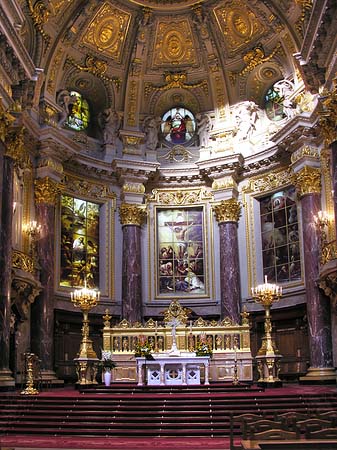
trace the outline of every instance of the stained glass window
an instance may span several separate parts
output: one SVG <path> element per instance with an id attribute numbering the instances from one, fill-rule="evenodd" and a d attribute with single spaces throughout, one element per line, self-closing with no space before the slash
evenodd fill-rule
<path id="1" fill-rule="evenodd" d="M 175 144 L 183 144 L 191 140 L 195 133 L 196 126 L 195 121 L 194 115 L 188 110 L 184 108 L 177 107 L 171 109 L 164 114 L 162 118 L 161 132 L 165 140 L 170 143 Z"/>
<path id="2" fill-rule="evenodd" d="M 267 116 L 270 120 L 277 121 L 281 120 L 284 118 L 283 109 L 283 98 L 272 86 L 267 92 L 265 96 L 265 109 Z"/>
<path id="3" fill-rule="evenodd" d="M 61 259 L 60 282 L 60 286 L 79 287 L 84 286 L 85 280 L 89 288 L 99 288 L 99 217 L 100 207 L 98 204 L 75 198 L 64 194 L 61 201 Z"/>
<path id="4" fill-rule="evenodd" d="M 295 188 L 292 186 L 267 196 L 260 199 L 261 228 L 262 246 L 263 266 L 264 276 L 267 275 L 269 282 L 290 282 L 301 279 L 301 265 L 299 236 L 298 215 L 296 199 Z"/>
<path id="5" fill-rule="evenodd" d="M 157 255 L 159 279 L 159 294 L 175 294 L 179 295 L 190 294 L 205 294 L 205 275 L 204 252 L 203 223 L 203 208 L 178 208 L 176 209 L 161 209 L 157 211 L 158 257 Z"/>
<path id="6" fill-rule="evenodd" d="M 69 96 L 68 105 L 68 111 L 69 111 L 67 119 L 65 125 L 73 129 L 78 131 L 85 130 L 89 124 L 90 114 L 88 102 L 82 96 L 82 95 L 75 91 L 71 91 Z"/>

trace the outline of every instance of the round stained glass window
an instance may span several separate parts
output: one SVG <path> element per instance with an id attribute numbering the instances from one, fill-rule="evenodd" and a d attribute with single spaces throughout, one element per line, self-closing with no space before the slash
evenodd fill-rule
<path id="1" fill-rule="evenodd" d="M 163 136 L 166 141 L 175 145 L 178 144 L 182 144 L 186 143 L 191 140 L 195 133 L 196 127 L 195 119 L 193 114 L 188 110 L 182 107 L 177 107 L 171 109 L 164 114 L 162 118 L 161 131 Z"/>

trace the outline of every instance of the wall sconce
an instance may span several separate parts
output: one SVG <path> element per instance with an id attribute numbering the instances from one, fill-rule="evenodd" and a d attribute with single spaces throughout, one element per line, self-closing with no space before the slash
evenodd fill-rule
<path id="1" fill-rule="evenodd" d="M 24 226 L 24 230 L 32 239 L 36 239 L 40 232 L 42 227 L 36 223 L 38 222 L 34 220 L 32 221 L 31 221 L 27 224 Z"/>
<path id="2" fill-rule="evenodd" d="M 322 245 L 327 242 L 327 234 L 325 230 L 329 223 L 329 218 L 328 214 L 324 211 L 318 211 L 317 215 L 314 215 L 314 219 L 315 223 L 318 227 L 320 232 Z"/>

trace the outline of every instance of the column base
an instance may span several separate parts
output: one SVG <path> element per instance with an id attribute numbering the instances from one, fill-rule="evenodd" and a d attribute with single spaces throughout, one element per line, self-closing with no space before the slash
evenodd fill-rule
<path id="1" fill-rule="evenodd" d="M 62 380 L 58 379 L 54 371 L 52 370 L 41 370 L 41 375 L 40 382 L 42 386 L 57 387 L 63 387 L 64 385 L 64 380 Z"/>
<path id="2" fill-rule="evenodd" d="M 4 369 L 0 370 L 0 390 L 3 391 L 11 390 L 15 390 L 15 380 L 12 375 L 12 372 L 8 369 Z"/>
<path id="3" fill-rule="evenodd" d="M 336 373 L 335 369 L 331 367 L 327 368 L 323 368 L 309 367 L 307 374 L 299 378 L 299 383 L 302 384 L 336 384 Z"/>

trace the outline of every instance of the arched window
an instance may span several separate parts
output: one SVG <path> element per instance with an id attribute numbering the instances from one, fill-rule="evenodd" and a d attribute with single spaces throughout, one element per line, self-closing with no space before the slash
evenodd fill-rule
<path id="1" fill-rule="evenodd" d="M 182 144 L 186 143 L 191 140 L 195 133 L 196 127 L 194 115 L 188 110 L 182 107 L 175 107 L 166 112 L 163 116 L 162 119 L 161 131 L 164 138 L 167 142 L 174 144 Z"/>
<path id="2" fill-rule="evenodd" d="M 284 118 L 283 107 L 283 97 L 281 96 L 280 95 L 279 91 L 275 90 L 273 85 L 267 92 L 265 96 L 265 109 L 267 116 L 270 120 L 276 121 L 280 121 Z"/>
<path id="3" fill-rule="evenodd" d="M 68 115 L 66 120 L 65 125 L 75 130 L 80 131 L 85 130 L 89 124 L 90 114 L 88 102 L 83 98 L 81 94 L 75 91 L 70 91 L 68 99 L 68 103 L 67 107 L 68 111 Z"/>

